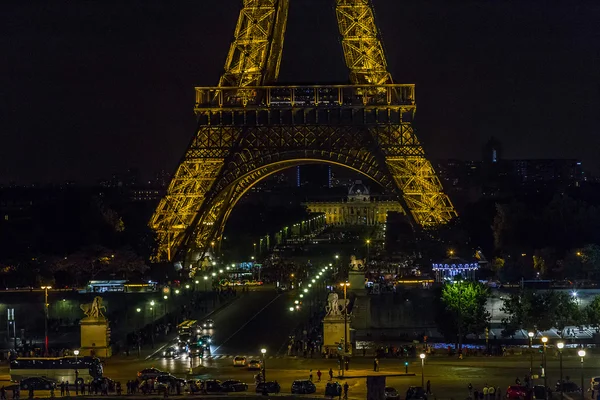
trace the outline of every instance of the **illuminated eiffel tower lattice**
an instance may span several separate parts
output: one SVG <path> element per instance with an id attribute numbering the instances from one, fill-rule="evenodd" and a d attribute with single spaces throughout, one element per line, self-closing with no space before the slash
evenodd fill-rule
<path id="1" fill-rule="evenodd" d="M 196 88 L 195 112 L 198 120 L 197 129 L 171 181 L 166 195 L 160 202 L 149 224 L 157 234 L 159 243 L 156 259 L 164 261 L 179 258 L 196 259 L 221 240 L 225 224 L 236 203 L 253 185 L 272 174 L 301 164 L 326 163 L 347 167 L 363 174 L 380 184 L 389 193 L 394 194 L 415 226 L 429 227 L 449 222 L 456 213 L 421 145 L 413 130 L 412 124 L 416 108 L 414 84 L 394 84 L 388 69 L 383 47 L 370 0 L 333 0 L 346 65 L 349 69 L 350 85 L 277 86 L 290 0 L 244 0 L 219 86 Z"/>

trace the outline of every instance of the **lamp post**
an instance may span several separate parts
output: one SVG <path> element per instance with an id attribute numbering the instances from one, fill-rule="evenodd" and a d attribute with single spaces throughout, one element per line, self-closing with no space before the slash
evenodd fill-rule
<path id="1" fill-rule="evenodd" d="M 349 282 L 345 282 L 340 284 L 343 288 L 344 296 L 344 354 L 348 352 L 348 340 L 347 335 L 348 331 L 347 312 L 347 287 L 351 285 L 350 284 Z"/>
<path id="2" fill-rule="evenodd" d="M 262 361 L 262 369 L 263 381 L 266 382 L 266 366 L 265 355 L 267 351 L 265 348 L 263 348 L 261 349 Z"/>
<path id="3" fill-rule="evenodd" d="M 49 350 L 48 329 L 48 323 L 49 311 L 48 294 L 48 290 L 52 288 L 51 286 L 44 286 L 40 287 L 45 291 L 45 321 L 44 319 L 45 325 L 45 355 L 48 356 L 49 354 Z"/>
<path id="4" fill-rule="evenodd" d="M 152 345 L 153 350 L 154 348 L 154 336 L 155 332 L 154 327 L 155 311 L 154 304 L 155 306 L 155 302 L 153 299 L 150 303 L 151 307 L 150 308 L 152 311 L 151 333 Z"/>
<path id="5" fill-rule="evenodd" d="M 139 317 L 137 327 L 138 331 L 136 336 L 137 348 L 138 358 L 140 358 L 141 348 L 141 343 L 139 333 L 140 335 L 139 328 Z M 141 312 L 141 308 L 137 308 L 136 310 L 138 314 Z"/>
<path id="6" fill-rule="evenodd" d="M 367 250 L 367 261 L 369 258 L 370 250 L 370 246 L 371 240 L 369 239 L 366 240 Z"/>
<path id="7" fill-rule="evenodd" d="M 208 276 L 204 276 L 203 278 L 204 282 L 204 291 L 207 292 L 207 284 Z"/>
<path id="8" fill-rule="evenodd" d="M 164 314 L 166 317 L 167 313 L 167 306 L 168 296 L 166 295 L 163 296 L 164 302 Z"/>
<path id="9" fill-rule="evenodd" d="M 560 376 L 560 380 L 561 398 L 562 400 L 564 396 L 563 377 L 562 355 L 562 354 L 564 346 L 564 342 L 559 342 L 558 341 L 557 346 L 559 353 L 559 360 Z"/>
<path id="10" fill-rule="evenodd" d="M 542 363 L 542 373 L 544 380 L 544 387 L 547 388 L 547 359 L 546 350 L 547 346 L 548 338 L 544 336 L 544 337 L 540 338 L 543 344 Z"/>
<path id="11" fill-rule="evenodd" d="M 581 399 L 584 400 L 585 396 L 584 395 L 584 371 L 583 373 L 584 358 L 586 354 L 586 352 L 583 348 L 578 351 L 578 356 L 580 357 L 580 361 L 581 379 Z"/>
<path id="12" fill-rule="evenodd" d="M 422 370 L 422 382 L 421 387 L 423 388 L 425 387 L 424 382 L 424 362 L 426 355 L 425 353 L 421 353 L 420 355 Z"/>
<path id="13" fill-rule="evenodd" d="M 532 340 L 534 336 L 534 333 L 530 331 L 529 333 L 528 331 L 529 343 L 530 362 L 530 367 L 529 374 L 531 380 L 532 371 L 533 369 L 533 361 L 532 344 Z"/>

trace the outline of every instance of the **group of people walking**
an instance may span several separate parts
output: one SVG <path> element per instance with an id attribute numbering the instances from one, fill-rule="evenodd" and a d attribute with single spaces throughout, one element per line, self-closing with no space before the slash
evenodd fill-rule
<path id="1" fill-rule="evenodd" d="M 469 398 L 475 400 L 479 399 L 480 400 L 498 400 L 502 399 L 500 387 L 495 387 L 486 383 L 481 390 L 474 389 L 472 383 L 468 383 Z"/>

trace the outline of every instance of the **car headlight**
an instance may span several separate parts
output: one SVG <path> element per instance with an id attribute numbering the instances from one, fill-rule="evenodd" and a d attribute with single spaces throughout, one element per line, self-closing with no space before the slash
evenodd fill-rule
<path id="1" fill-rule="evenodd" d="M 211 343 L 212 341 L 212 339 L 208 339 L 208 342 Z"/>

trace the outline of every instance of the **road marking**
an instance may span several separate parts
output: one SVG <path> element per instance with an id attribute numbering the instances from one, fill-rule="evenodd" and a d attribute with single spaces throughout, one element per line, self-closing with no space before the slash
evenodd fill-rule
<path id="1" fill-rule="evenodd" d="M 249 323 L 268 307 L 282 295 L 280 294 L 279 294 L 253 316 L 235 332 L 224 341 L 217 347 L 215 348 L 214 352 L 217 352 L 219 348 L 223 346 L 225 344 L 233 337 L 238 333 Z"/>

